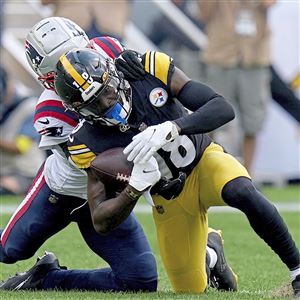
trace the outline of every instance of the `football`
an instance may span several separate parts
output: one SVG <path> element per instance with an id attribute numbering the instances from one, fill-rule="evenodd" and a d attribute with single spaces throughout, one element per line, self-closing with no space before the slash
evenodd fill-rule
<path id="1" fill-rule="evenodd" d="M 131 173 L 133 167 L 133 163 L 128 161 L 126 157 L 123 153 L 124 148 L 118 147 L 120 148 L 113 148 L 105 151 L 98 155 L 92 162 L 91 167 L 94 171 L 99 179 L 106 185 L 110 185 L 115 191 L 119 191 L 123 190 L 128 183 Z"/>

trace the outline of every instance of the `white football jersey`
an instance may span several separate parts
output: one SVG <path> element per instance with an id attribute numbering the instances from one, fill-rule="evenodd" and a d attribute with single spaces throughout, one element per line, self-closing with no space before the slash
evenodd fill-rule
<path id="1" fill-rule="evenodd" d="M 34 122 L 34 126 L 41 136 L 39 147 L 44 150 L 50 150 L 54 153 L 47 158 L 44 169 L 45 179 L 49 187 L 54 191 L 63 195 L 74 196 L 86 199 L 87 173 L 70 164 L 59 144 L 67 142 L 69 135 L 77 124 L 78 124 L 79 120 L 78 116 L 74 113 L 65 109 L 59 96 L 53 91 L 49 90 L 45 90 L 41 95 L 36 106 Z"/>
<path id="2" fill-rule="evenodd" d="M 73 196 L 85 199 L 87 199 L 87 175 L 84 170 L 80 170 L 68 161 L 64 154 L 52 148 L 53 154 L 47 158 L 44 169 L 45 179 L 49 187 L 56 192 L 63 195 Z"/>

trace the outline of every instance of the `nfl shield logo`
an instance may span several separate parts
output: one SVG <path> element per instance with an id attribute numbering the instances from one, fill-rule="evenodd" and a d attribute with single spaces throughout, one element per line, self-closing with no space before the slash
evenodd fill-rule
<path id="1" fill-rule="evenodd" d="M 162 88 L 155 88 L 150 92 L 149 97 L 150 101 L 153 106 L 158 107 L 162 107 L 166 102 L 168 98 L 168 95 L 166 91 Z"/>
<path id="2" fill-rule="evenodd" d="M 34 66 L 34 67 L 38 68 L 42 61 L 43 61 L 44 57 L 45 56 L 43 56 L 37 52 L 37 51 L 26 39 L 25 46 L 26 52 L 29 57 L 31 61 Z"/>
<path id="3" fill-rule="evenodd" d="M 55 204 L 58 202 L 58 197 L 56 195 L 52 194 L 51 194 L 48 199 L 50 203 Z"/>

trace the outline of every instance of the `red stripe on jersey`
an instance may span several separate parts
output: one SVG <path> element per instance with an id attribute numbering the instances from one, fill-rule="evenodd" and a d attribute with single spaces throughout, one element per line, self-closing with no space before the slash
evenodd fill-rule
<path id="1" fill-rule="evenodd" d="M 109 42 L 120 54 L 124 49 L 120 48 L 118 44 L 111 38 L 107 36 L 104 36 L 106 37 L 102 37 Z"/>
<path id="2" fill-rule="evenodd" d="M 43 112 L 37 113 L 34 118 L 34 122 L 36 122 L 39 118 L 52 117 L 53 117 L 70 125 L 71 126 L 76 127 L 78 123 L 78 122 L 74 120 L 66 115 L 65 114 L 51 111 L 45 111 Z"/>
<path id="3" fill-rule="evenodd" d="M 109 57 L 113 59 L 116 57 L 112 51 L 106 44 L 101 41 L 97 39 L 93 39 L 93 40 L 98 46 L 102 48 Z"/>
<path id="4" fill-rule="evenodd" d="M 27 211 L 35 197 L 41 189 L 45 183 L 45 178 L 43 172 L 43 168 L 41 171 L 36 177 L 33 183 L 26 196 L 20 205 L 17 209 L 7 225 L 4 230 L 1 236 L 1 243 L 4 248 L 5 244 L 9 234 L 16 223 Z"/>
<path id="5" fill-rule="evenodd" d="M 44 101 L 40 103 L 36 106 L 36 110 L 37 110 L 45 106 L 54 106 L 58 107 L 65 108 L 63 105 L 62 101 L 56 100 L 47 100 L 45 101 Z"/>

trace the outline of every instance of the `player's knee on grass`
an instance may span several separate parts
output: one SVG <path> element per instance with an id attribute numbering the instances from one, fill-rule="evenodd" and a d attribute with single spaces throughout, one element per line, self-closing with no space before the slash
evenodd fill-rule
<path id="1" fill-rule="evenodd" d="M 1 243 L 0 244 L 0 262 L 2 263 L 11 264 L 9 263 L 13 263 L 16 262 L 10 259 L 9 258 L 6 253 Z"/>
<path id="2" fill-rule="evenodd" d="M 18 262 L 16 261 L 24 260 L 30 258 L 34 255 L 34 252 L 32 253 L 27 252 L 22 249 L 15 248 L 13 245 L 9 245 L 7 242 L 4 247 L 3 247 L 1 243 L 0 244 L 0 262 L 8 264 L 12 264 Z"/>
<path id="3" fill-rule="evenodd" d="M 5 250 L 0 243 L 0 261 L 1 263 L 12 264 L 18 261 L 19 259 L 14 255 L 10 256 Z"/>
<path id="4" fill-rule="evenodd" d="M 152 252 L 145 252 L 134 258 L 134 259 L 127 269 L 127 274 L 122 279 L 127 288 L 128 289 L 134 291 L 144 291 L 153 292 L 157 290 L 157 281 L 158 277 L 157 272 L 156 261 L 154 256 Z"/>

